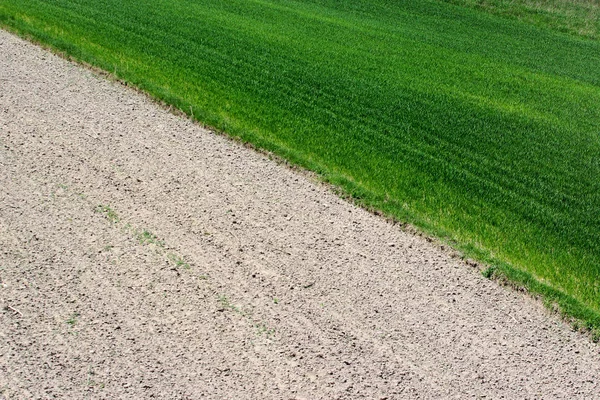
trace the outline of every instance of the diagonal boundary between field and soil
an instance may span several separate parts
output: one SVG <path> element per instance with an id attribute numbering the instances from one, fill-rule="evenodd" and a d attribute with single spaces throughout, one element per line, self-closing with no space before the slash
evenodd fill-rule
<path id="1" fill-rule="evenodd" d="M 182 105 L 178 99 L 162 96 L 160 89 L 153 90 L 153 86 L 137 85 L 115 71 L 105 70 L 94 64 L 94 59 L 82 58 L 66 44 L 39 33 L 26 32 L 0 21 L 0 28 L 13 33 L 50 51 L 63 58 L 76 63 L 108 79 L 134 89 L 147 96 L 157 104 L 175 114 L 189 118 L 204 128 L 224 136 L 256 151 L 261 152 L 299 172 L 313 174 L 323 183 L 329 185 L 331 191 L 357 206 L 399 225 L 403 230 L 428 237 L 456 250 L 467 263 L 478 268 L 484 276 L 517 291 L 527 293 L 535 299 L 539 299 L 548 310 L 558 315 L 575 329 L 588 336 L 595 342 L 600 341 L 600 313 L 573 297 L 537 278 L 532 274 L 514 266 L 504 260 L 494 256 L 491 252 L 472 243 L 463 243 L 452 238 L 452 234 L 427 221 L 410 216 L 399 217 L 394 207 L 401 208 L 390 198 L 377 196 L 340 174 L 333 174 L 322 168 L 320 164 L 314 164 L 287 147 L 264 141 L 251 135 L 247 136 L 239 133 L 232 134 L 226 130 L 207 125 L 197 117 L 197 112 L 190 106 Z M 408 218 L 412 223 L 405 222 Z"/>
<path id="2" fill-rule="evenodd" d="M 0 31 L 1 56 L 0 135 L 0 241 L 0 312 L 1 324 L 0 394 L 10 397 L 107 397 L 116 398 L 172 397 L 329 399 L 501 397 L 591 397 L 598 392 L 598 347 L 553 316 L 526 295 L 500 287 L 429 239 L 405 231 L 331 194 L 331 189 L 219 136 L 210 134 L 188 119 L 173 116 L 147 98 L 67 62 L 9 34 Z"/>

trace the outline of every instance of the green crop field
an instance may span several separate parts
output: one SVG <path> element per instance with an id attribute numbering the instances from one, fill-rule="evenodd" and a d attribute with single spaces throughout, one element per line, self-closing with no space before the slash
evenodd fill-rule
<path id="1" fill-rule="evenodd" d="M 484 10 L 493 14 L 513 18 L 544 27 L 549 27 L 556 30 L 594 39 L 600 39 L 600 0 L 443 0 L 450 3 L 471 7 L 477 9 Z"/>
<path id="2" fill-rule="evenodd" d="M 580 35 L 542 22 L 534 24 L 468 6 L 470 1 L 310 0 L 0 0 L 0 25 L 106 70 L 210 125 L 315 171 L 361 203 L 434 234 L 470 256 L 491 264 L 488 274 L 502 276 L 539 294 L 569 315 L 577 317 L 591 327 L 600 327 L 600 43 L 593 34 Z"/>

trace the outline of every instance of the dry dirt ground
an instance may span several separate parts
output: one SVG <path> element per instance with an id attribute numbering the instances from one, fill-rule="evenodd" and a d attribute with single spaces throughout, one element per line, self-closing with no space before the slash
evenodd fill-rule
<path id="1" fill-rule="evenodd" d="M 132 90 L 102 78 L 0 30 L 0 398 L 323 399 L 485 398 L 600 398 L 600 347 L 571 329 L 526 296 L 498 286 L 442 248 L 343 201 L 310 178 L 168 112 Z"/>

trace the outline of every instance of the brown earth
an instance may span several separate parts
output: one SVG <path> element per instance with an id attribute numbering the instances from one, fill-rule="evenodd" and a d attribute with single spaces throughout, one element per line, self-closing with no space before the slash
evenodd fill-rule
<path id="1" fill-rule="evenodd" d="M 483 278 L 480 273 L 442 248 L 339 199 L 324 186 L 257 153 L 172 114 L 132 90 L 102 78 L 0 30 L 0 398 L 325 399 L 486 398 L 600 398 L 600 348 L 544 310 L 538 302 Z"/>

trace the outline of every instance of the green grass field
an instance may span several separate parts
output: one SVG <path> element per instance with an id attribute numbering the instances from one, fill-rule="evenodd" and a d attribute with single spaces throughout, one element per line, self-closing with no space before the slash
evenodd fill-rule
<path id="1" fill-rule="evenodd" d="M 595 39 L 600 39 L 600 0 L 595 0 L 443 0 L 449 3 L 461 5 L 489 12 L 493 14 L 516 19 L 544 27 L 548 27 L 559 31 Z"/>
<path id="2" fill-rule="evenodd" d="M 600 328 L 600 41 L 563 33 L 551 26 L 535 25 L 443 1 L 327 0 L 0 0 L 0 24 L 108 71 L 188 113 L 203 122 L 262 147 L 316 172 L 363 204 L 410 223 L 445 240 L 471 257 L 493 264 L 495 273 L 540 294 L 589 326 Z"/>

